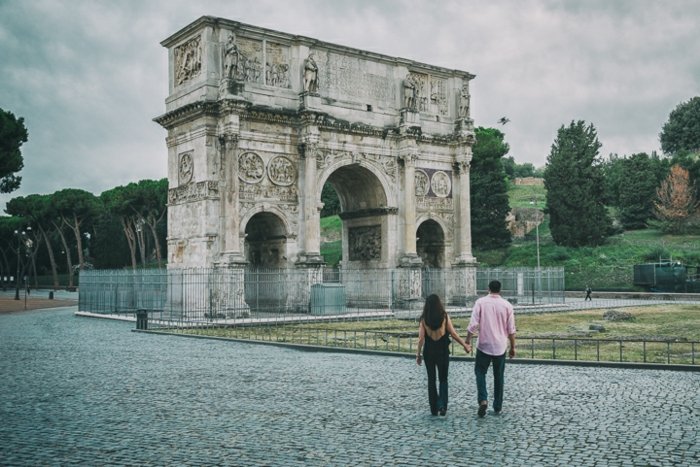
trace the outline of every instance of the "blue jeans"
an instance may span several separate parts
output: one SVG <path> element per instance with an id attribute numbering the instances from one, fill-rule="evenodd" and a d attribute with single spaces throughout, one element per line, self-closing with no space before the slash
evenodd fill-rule
<path id="1" fill-rule="evenodd" d="M 490 364 L 493 364 L 494 384 L 494 395 L 493 410 L 498 411 L 502 410 L 504 382 L 504 373 L 506 357 L 505 353 L 499 356 L 491 356 L 477 349 L 475 360 L 475 370 L 478 398 L 478 403 L 484 401 L 488 401 L 488 395 L 486 383 L 486 376 Z"/>
<path id="2" fill-rule="evenodd" d="M 424 363 L 427 371 L 428 379 L 428 385 L 429 401 L 431 413 L 435 414 L 439 408 L 447 409 L 448 397 L 448 379 L 449 357 L 435 359 L 425 358 Z M 436 369 L 439 382 L 439 394 L 436 382 Z"/>

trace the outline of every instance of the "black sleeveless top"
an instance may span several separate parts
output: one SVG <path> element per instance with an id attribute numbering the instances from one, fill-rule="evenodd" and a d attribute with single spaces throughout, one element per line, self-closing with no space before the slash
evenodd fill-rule
<path id="1" fill-rule="evenodd" d="M 449 338 L 449 334 L 446 329 L 445 332 L 441 338 L 436 341 L 432 339 L 426 331 L 425 336 L 425 341 L 423 351 L 423 355 L 425 359 L 430 359 L 447 358 L 449 355 L 449 347 L 451 342 Z M 423 324 L 427 329 L 427 325 L 424 322 Z"/>

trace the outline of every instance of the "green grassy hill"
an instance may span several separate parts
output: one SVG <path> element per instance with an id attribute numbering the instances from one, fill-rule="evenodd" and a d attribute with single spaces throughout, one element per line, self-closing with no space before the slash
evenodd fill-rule
<path id="1" fill-rule="evenodd" d="M 668 235 L 656 229 L 628 231 L 609 238 L 606 244 L 598 247 L 569 248 L 555 245 L 552 240 L 546 217 L 539 227 L 540 251 L 540 263 L 542 267 L 560 266 L 565 268 L 567 290 L 583 290 L 588 283 L 595 290 L 635 290 L 632 281 L 634 264 L 657 261 L 670 258 L 691 265 L 700 265 L 700 235 Z M 481 265 L 511 267 L 537 267 L 537 237 L 534 229 L 524 239 L 515 239 L 510 247 L 493 250 L 474 250 L 474 255 Z M 336 265 L 341 257 L 341 243 L 340 236 L 341 222 L 337 215 L 321 219 L 322 238 L 329 239 L 321 244 L 322 253 L 328 264 Z M 544 208 L 545 191 L 543 186 L 512 186 L 509 192 L 511 207 L 533 207 Z"/>

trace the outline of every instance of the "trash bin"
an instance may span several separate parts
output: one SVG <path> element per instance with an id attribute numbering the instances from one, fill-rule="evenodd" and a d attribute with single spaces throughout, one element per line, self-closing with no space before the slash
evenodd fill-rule
<path id="1" fill-rule="evenodd" d="M 141 309 L 140 309 L 136 311 L 136 329 L 139 330 L 147 330 L 148 324 L 148 315 L 147 310 Z"/>
<path id="2" fill-rule="evenodd" d="M 344 313 L 346 301 L 345 292 L 345 287 L 341 284 L 327 283 L 321 284 L 313 284 L 311 287 L 310 306 L 310 313 L 313 315 L 324 315 Z"/>
<path id="3" fill-rule="evenodd" d="M 49 291 L 48 299 L 52 300 L 53 298 L 54 300 L 54 291 Z"/>

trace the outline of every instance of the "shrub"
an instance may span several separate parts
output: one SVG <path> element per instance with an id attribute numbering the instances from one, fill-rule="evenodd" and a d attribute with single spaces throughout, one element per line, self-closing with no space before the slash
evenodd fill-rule
<path id="1" fill-rule="evenodd" d="M 560 246 L 556 246 L 550 251 L 547 256 L 548 259 L 554 262 L 565 261 L 571 258 L 571 253 L 568 248 Z"/>
<path id="2" fill-rule="evenodd" d="M 661 259 L 666 259 L 670 257 L 670 252 L 664 247 L 660 246 L 656 246 L 649 250 L 643 254 L 643 259 L 646 261 L 655 262 Z"/>

